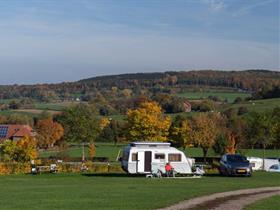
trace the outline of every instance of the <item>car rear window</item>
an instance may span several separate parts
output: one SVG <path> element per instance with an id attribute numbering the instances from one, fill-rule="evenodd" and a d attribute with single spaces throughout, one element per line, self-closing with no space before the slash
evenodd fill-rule
<path id="1" fill-rule="evenodd" d="M 227 158 L 228 161 L 233 162 L 243 162 L 247 161 L 246 157 L 238 155 L 229 155 Z"/>

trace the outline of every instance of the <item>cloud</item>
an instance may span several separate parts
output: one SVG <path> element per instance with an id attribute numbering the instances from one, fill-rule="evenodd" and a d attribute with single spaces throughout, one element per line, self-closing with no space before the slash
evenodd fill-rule
<path id="1" fill-rule="evenodd" d="M 252 1 L 256 3 L 253 3 L 249 4 L 251 5 L 243 6 L 237 10 L 233 12 L 232 16 L 235 17 L 239 17 L 247 14 L 251 12 L 254 8 L 266 5 L 270 3 L 275 2 L 275 0 L 262 0 L 260 1 Z M 276 0 L 277 1 L 279 0 Z"/>
<path id="2" fill-rule="evenodd" d="M 209 5 L 209 9 L 213 12 L 218 12 L 224 10 L 226 7 L 226 5 L 224 1 L 222 0 L 206 0 L 205 2 Z"/>

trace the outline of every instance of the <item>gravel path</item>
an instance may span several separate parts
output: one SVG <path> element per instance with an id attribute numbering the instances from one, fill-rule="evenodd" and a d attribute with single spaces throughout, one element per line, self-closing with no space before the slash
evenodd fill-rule
<path id="1" fill-rule="evenodd" d="M 264 187 L 266 188 L 261 188 L 249 189 L 217 193 L 210 195 L 199 197 L 184 201 L 181 202 L 172 206 L 160 209 L 158 210 L 171 210 L 188 209 L 211 210 L 222 210 L 226 209 L 231 210 L 240 210 L 246 206 L 258 200 L 269 197 L 275 195 L 280 195 L 280 187 Z"/>

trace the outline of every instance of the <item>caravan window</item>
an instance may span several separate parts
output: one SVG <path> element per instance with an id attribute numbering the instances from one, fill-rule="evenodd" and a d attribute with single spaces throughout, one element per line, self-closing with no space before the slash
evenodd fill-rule
<path id="1" fill-rule="evenodd" d="M 156 153 L 155 155 L 155 159 L 157 159 L 164 160 L 165 158 L 165 154 L 160 153 Z"/>
<path id="2" fill-rule="evenodd" d="M 169 154 L 168 157 L 168 161 L 171 162 L 181 162 L 181 154 Z"/>
<path id="3" fill-rule="evenodd" d="M 132 161 L 137 161 L 137 153 L 132 153 Z"/>

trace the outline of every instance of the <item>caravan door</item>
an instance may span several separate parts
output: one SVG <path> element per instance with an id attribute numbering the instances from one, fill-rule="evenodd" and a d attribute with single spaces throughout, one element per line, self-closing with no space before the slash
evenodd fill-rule
<path id="1" fill-rule="evenodd" d="M 145 152 L 143 151 L 141 151 L 137 153 L 137 159 L 138 157 L 137 162 L 137 173 L 142 173 L 146 171 L 144 171 L 145 169 Z"/>

